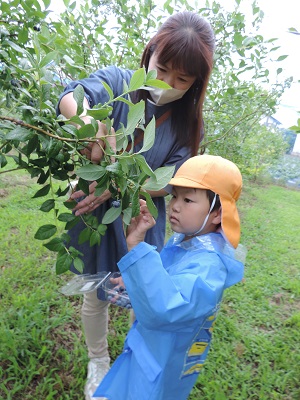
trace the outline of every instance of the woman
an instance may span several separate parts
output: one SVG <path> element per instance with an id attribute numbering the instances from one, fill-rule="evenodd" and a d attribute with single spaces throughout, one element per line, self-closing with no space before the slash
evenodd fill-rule
<path id="1" fill-rule="evenodd" d="M 156 119 L 156 131 L 155 142 L 152 148 L 143 154 L 147 162 L 153 170 L 163 166 L 175 165 L 177 170 L 184 161 L 197 154 L 200 143 L 204 135 L 202 113 L 203 103 L 213 64 L 214 34 L 210 25 L 207 21 L 195 13 L 189 12 L 182 12 L 169 17 L 150 41 L 143 52 L 141 64 L 148 70 L 157 70 L 157 78 L 169 84 L 173 88 L 165 91 L 158 89 L 137 91 L 134 101 L 138 101 L 142 99 L 146 101 L 145 120 L 149 121 L 154 115 Z M 82 318 L 90 361 L 88 365 L 88 377 L 85 389 L 86 400 L 92 399 L 92 395 L 108 369 L 110 362 L 107 343 L 108 311 L 107 303 L 98 299 L 96 291 L 85 295 L 82 310 Z M 77 242 L 78 236 L 84 225 L 77 224 L 69 233 L 72 245 L 82 251 L 85 268 L 84 273 L 93 274 L 102 271 L 117 271 L 117 261 L 127 252 L 126 242 L 123 232 L 121 218 L 109 225 L 105 235 L 101 240 L 100 246 L 89 247 L 89 243 L 78 246 Z M 79 83 L 83 86 L 85 93 L 84 107 L 89 108 L 108 100 L 108 94 L 100 81 L 105 81 L 112 89 L 115 96 L 123 93 L 123 81 L 129 82 L 133 71 L 111 66 L 91 74 L 89 78 L 69 84 L 60 98 L 59 112 L 68 118 L 76 114 L 77 106 L 73 98 L 72 92 Z M 168 194 L 165 189 L 151 194 L 158 211 L 158 218 L 154 227 L 147 232 L 145 241 L 156 246 L 159 252 L 164 244 L 166 214 L 164 196 Z M 78 203 L 74 210 L 77 215 L 93 211 L 100 221 L 111 204 L 110 194 L 107 190 L 99 197 L 94 196 L 95 184 L 91 183 L 90 188 L 90 195 Z M 118 129 L 120 123 L 126 124 L 128 106 L 122 102 L 115 102 L 111 116 L 114 120 L 114 129 Z M 94 163 L 100 161 L 101 153 L 96 145 L 89 156 Z M 71 197 L 77 200 L 84 194 L 78 190 Z M 137 143 L 134 151 L 141 149 L 142 143 Z M 100 124 L 98 136 L 104 135 Z M 88 122 L 88 117 L 82 117 L 83 120 Z"/>

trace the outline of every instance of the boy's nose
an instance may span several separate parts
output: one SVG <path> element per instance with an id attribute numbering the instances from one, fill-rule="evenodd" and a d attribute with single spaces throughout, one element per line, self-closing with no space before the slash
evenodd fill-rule
<path id="1" fill-rule="evenodd" d="M 174 201 L 172 205 L 172 210 L 175 212 L 179 212 L 179 205 L 177 201 Z"/>

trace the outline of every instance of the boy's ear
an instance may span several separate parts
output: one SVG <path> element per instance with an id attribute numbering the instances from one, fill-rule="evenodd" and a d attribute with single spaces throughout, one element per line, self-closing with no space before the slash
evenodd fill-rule
<path id="1" fill-rule="evenodd" d="M 214 211 L 213 213 L 214 217 L 212 221 L 212 224 L 219 225 L 217 224 L 221 224 L 221 216 L 222 212 L 221 207 L 219 209 Z"/>

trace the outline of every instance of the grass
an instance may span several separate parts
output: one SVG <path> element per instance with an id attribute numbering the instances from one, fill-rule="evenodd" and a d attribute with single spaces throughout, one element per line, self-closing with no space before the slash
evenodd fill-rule
<path id="1" fill-rule="evenodd" d="M 242 242 L 248 249 L 244 282 L 227 290 L 216 325 L 211 350 L 206 364 L 188 400 L 222 400 L 247 399 L 268 400 L 275 399 L 298 400 L 300 396 L 299 370 L 300 366 L 300 262 L 300 191 L 273 185 L 262 185 L 246 182 L 239 204 L 242 223 Z M 83 400 L 83 388 L 86 375 L 87 356 L 80 320 L 80 309 L 82 300 L 80 296 L 64 297 L 58 290 L 70 276 L 56 276 L 53 268 L 54 262 L 53 254 L 43 247 L 41 242 L 34 239 L 34 234 L 40 225 L 53 222 L 51 214 L 42 213 L 38 208 L 45 199 L 31 199 L 38 187 L 33 180 L 19 172 L 0 175 L 0 238 L 1 242 L 0 263 L 1 272 L 0 279 L 0 398 L 10 400 L 42 399 L 51 400 Z M 112 306 L 110 310 L 109 344 L 112 360 L 120 353 L 128 325 L 128 312 Z"/>

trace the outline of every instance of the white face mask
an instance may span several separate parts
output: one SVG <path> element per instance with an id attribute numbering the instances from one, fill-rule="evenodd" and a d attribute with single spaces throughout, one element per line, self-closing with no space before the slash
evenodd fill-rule
<path id="1" fill-rule="evenodd" d="M 148 89 L 155 104 L 160 106 L 177 100 L 183 97 L 183 95 L 187 92 L 189 88 L 185 90 L 180 90 L 173 88 L 169 89 L 151 88 L 149 87 Z"/>

